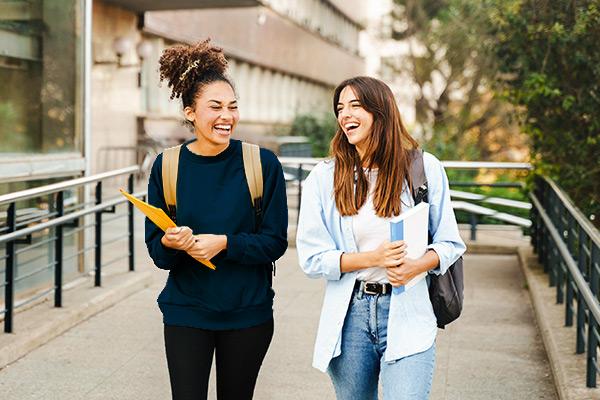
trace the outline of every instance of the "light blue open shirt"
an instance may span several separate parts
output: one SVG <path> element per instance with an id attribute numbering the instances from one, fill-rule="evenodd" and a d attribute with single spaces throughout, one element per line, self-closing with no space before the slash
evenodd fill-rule
<path id="1" fill-rule="evenodd" d="M 327 284 L 314 351 L 313 366 L 325 373 L 331 359 L 341 354 L 341 333 L 356 278 L 356 272 L 340 273 L 340 260 L 343 252 L 354 253 L 358 251 L 354 238 L 351 216 L 340 216 L 335 203 L 333 187 L 334 161 L 328 160 L 318 163 L 304 182 L 297 234 L 297 247 L 300 264 L 304 272 L 311 278 L 326 278 Z M 418 284 L 401 294 L 392 294 L 388 323 L 387 347 L 384 358 L 387 363 L 426 350 L 434 343 L 437 331 L 436 319 L 429 298 L 426 280 L 421 280 Z M 429 153 L 424 153 L 424 165 L 428 186 L 428 201 L 430 205 L 429 228 L 434 241 L 428 248 L 435 250 L 440 259 L 440 265 L 430 273 L 442 274 L 464 253 L 466 247 L 460 236 L 451 203 L 447 176 L 439 160 Z M 406 187 L 401 196 L 403 207 L 411 206 L 415 203 Z"/>

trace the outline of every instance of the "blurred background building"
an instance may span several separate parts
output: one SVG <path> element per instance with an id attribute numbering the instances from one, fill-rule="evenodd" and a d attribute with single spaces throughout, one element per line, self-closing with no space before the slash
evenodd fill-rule
<path id="1" fill-rule="evenodd" d="M 169 101 L 169 91 L 165 84 L 159 86 L 158 59 L 163 49 L 176 43 L 192 43 L 210 37 L 216 45 L 223 47 L 230 62 L 230 72 L 239 95 L 241 118 L 237 137 L 273 146 L 270 137 L 283 134 L 295 116 L 300 113 L 330 111 L 331 89 L 344 78 L 366 72 L 365 60 L 359 53 L 359 37 L 366 24 L 367 1 L 316 0 L 210 1 L 183 0 L 155 1 L 131 0 L 11 0 L 0 2 L 0 194 L 58 178 L 99 172 L 141 162 L 146 151 L 156 151 L 192 135 L 183 125 L 180 101 Z"/>

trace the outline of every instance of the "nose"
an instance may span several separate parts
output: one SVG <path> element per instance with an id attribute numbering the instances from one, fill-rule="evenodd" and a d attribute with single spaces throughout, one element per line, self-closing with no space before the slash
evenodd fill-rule
<path id="1" fill-rule="evenodd" d="M 219 117 L 219 119 L 227 122 L 230 122 L 234 120 L 233 112 L 227 109 L 226 109 L 224 110 L 223 110 Z"/>
<path id="2" fill-rule="evenodd" d="M 343 107 L 338 110 L 338 118 L 339 120 L 343 120 L 346 117 L 350 117 L 350 114 L 347 108 L 345 107 Z"/>

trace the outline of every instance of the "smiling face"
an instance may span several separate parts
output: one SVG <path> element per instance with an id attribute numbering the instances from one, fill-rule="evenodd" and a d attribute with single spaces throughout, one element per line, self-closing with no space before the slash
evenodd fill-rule
<path id="1" fill-rule="evenodd" d="M 200 145 L 212 148 L 225 148 L 229 145 L 229 141 L 239 120 L 239 115 L 236 96 L 230 84 L 223 81 L 216 81 L 207 84 L 201 88 L 200 95 L 196 97 L 194 107 L 184 107 L 185 118 L 194 123 L 194 129 Z"/>
<path id="2" fill-rule="evenodd" d="M 346 136 L 350 144 L 354 145 L 362 158 L 367 140 L 371 134 L 373 122 L 373 115 L 364 108 L 351 86 L 346 86 L 341 92 L 336 107 L 338 123 Z"/>

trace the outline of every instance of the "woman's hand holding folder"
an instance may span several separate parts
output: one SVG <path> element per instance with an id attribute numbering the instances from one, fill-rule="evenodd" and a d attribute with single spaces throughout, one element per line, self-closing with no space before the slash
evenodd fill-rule
<path id="1" fill-rule="evenodd" d="M 141 211 L 155 224 L 166 233 L 161 239 L 161 242 L 164 246 L 180 250 L 186 251 L 190 250 L 194 246 L 196 241 L 190 228 L 188 227 L 177 227 L 174 222 L 170 219 L 162 209 L 153 206 L 135 197 L 124 190 L 120 188 L 120 192 L 137 208 Z M 192 256 L 202 264 L 213 270 L 217 268 L 211 263 L 209 259 L 199 258 Z"/>
<path id="2" fill-rule="evenodd" d="M 198 237 L 203 236 L 218 236 L 216 235 L 197 235 L 195 236 L 190 228 L 185 226 L 167 228 L 160 242 L 166 247 L 184 251 L 197 260 L 212 269 L 216 269 L 212 265 L 209 260 L 221 250 L 217 251 L 212 255 L 213 251 L 207 251 L 202 247 L 198 245 Z"/>
<path id="3" fill-rule="evenodd" d="M 166 247 L 183 251 L 191 250 L 195 243 L 195 238 L 192 231 L 189 227 L 183 226 L 181 227 L 171 227 L 166 229 L 165 233 L 161 239 L 161 243 Z"/>
<path id="4" fill-rule="evenodd" d="M 227 235 L 199 234 L 195 236 L 195 244 L 191 249 L 186 252 L 196 259 L 204 259 L 209 260 L 216 256 L 216 255 L 227 248 Z"/>

